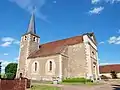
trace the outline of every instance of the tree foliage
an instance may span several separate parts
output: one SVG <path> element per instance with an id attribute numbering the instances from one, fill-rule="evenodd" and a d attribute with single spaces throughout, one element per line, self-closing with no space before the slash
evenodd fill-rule
<path id="1" fill-rule="evenodd" d="M 7 79 L 14 79 L 16 75 L 17 69 L 17 63 L 12 63 L 8 64 L 5 68 L 5 73 L 7 77 Z"/>

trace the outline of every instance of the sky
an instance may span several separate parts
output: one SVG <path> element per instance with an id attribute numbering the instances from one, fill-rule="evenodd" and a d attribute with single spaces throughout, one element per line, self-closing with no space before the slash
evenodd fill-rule
<path id="1" fill-rule="evenodd" d="M 37 35 L 41 36 L 40 44 L 48 42 L 66 38 L 78 35 L 80 35 L 87 32 L 94 32 L 98 43 L 99 61 L 100 65 L 120 63 L 120 0 L 1 0 L 0 5 L 0 61 L 2 61 L 2 70 L 4 70 L 4 68 L 8 63 L 13 62 L 18 62 L 19 50 L 20 39 L 21 37 L 27 30 L 31 14 L 33 6 L 35 6 L 36 20 L 36 25 Z"/>

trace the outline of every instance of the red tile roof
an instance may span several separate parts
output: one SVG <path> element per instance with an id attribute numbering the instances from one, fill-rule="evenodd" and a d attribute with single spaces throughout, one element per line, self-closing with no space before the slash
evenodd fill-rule
<path id="1" fill-rule="evenodd" d="M 74 37 L 65 39 L 52 42 L 40 45 L 40 49 L 30 54 L 31 55 L 27 58 L 33 58 L 45 56 L 56 54 L 61 53 L 61 52 L 64 48 L 65 46 L 69 45 L 73 45 L 78 43 L 82 43 L 83 41 L 83 36 L 76 36 Z"/>
<path id="2" fill-rule="evenodd" d="M 100 73 L 110 73 L 111 71 L 120 72 L 120 64 L 115 64 L 111 65 L 107 65 L 101 66 L 99 67 L 100 71 Z"/>

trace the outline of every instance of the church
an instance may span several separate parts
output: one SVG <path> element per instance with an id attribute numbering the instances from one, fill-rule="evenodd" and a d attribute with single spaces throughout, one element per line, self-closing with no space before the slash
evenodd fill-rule
<path id="1" fill-rule="evenodd" d="M 40 44 L 40 38 L 36 33 L 35 21 L 35 17 L 34 13 L 32 13 L 30 21 L 27 32 L 23 35 L 21 37 L 18 65 L 16 77 L 20 77 L 20 75 L 29 79 L 33 80 L 42 81 L 40 80 L 47 81 L 52 81 L 55 77 L 59 78 L 60 81 L 65 78 L 82 77 L 89 79 L 95 80 L 99 79 L 99 70 L 98 55 L 97 44 L 94 33 L 87 33 L 80 35 L 68 38 L 61 40 L 51 42 L 43 44 Z"/>

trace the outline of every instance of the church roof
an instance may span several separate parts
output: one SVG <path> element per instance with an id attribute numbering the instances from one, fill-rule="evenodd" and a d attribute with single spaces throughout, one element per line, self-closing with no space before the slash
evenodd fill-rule
<path id="1" fill-rule="evenodd" d="M 104 65 L 99 67 L 100 71 L 100 73 L 110 73 L 111 71 L 120 72 L 120 64 L 113 64 L 111 65 Z"/>
<path id="2" fill-rule="evenodd" d="M 39 50 L 36 51 L 30 54 L 28 58 L 35 58 L 39 57 L 52 55 L 56 54 L 60 54 L 62 50 L 63 50 L 65 46 L 72 45 L 80 43 L 84 42 L 83 41 L 83 36 L 77 36 L 73 37 L 65 39 L 52 42 L 51 42 L 44 44 L 40 45 Z"/>

